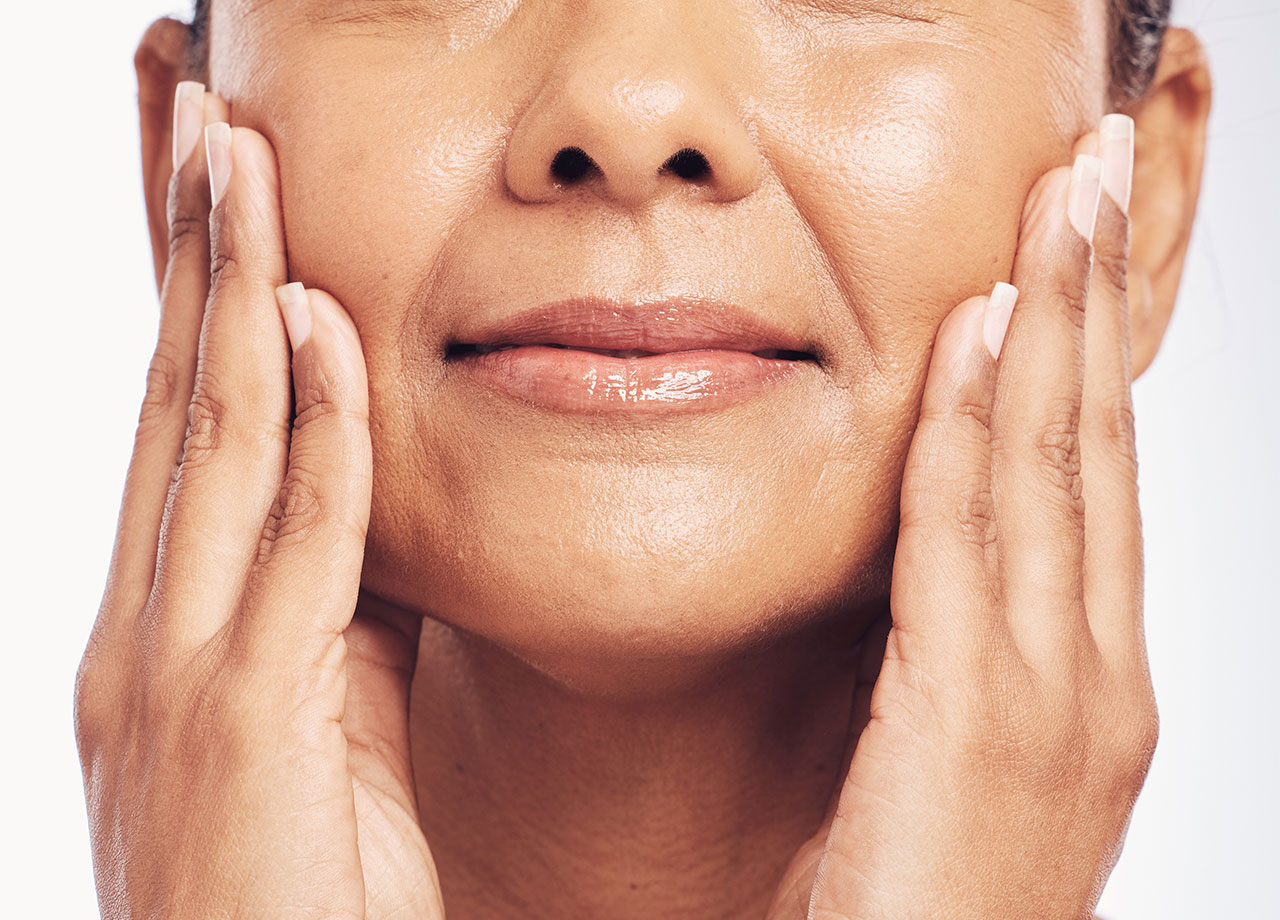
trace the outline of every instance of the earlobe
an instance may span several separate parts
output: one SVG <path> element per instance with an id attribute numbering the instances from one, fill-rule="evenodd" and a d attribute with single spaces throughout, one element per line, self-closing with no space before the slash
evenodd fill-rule
<path id="1" fill-rule="evenodd" d="M 174 92 L 178 82 L 188 77 L 189 61 L 189 28 L 184 24 L 172 19 L 159 19 L 150 26 L 138 46 L 134 60 L 138 83 L 139 114 L 143 183 L 158 291 L 162 284 L 168 257 L 168 228 L 167 207 L 168 185 L 172 172 L 171 140 Z"/>
<path id="2" fill-rule="evenodd" d="M 1173 311 L 1200 192 L 1211 91 L 1209 70 L 1202 46 L 1193 33 L 1173 27 L 1167 31 L 1157 70 L 1149 91 L 1132 108 L 1136 132 L 1133 198 L 1131 207 L 1132 239 L 1128 282 L 1133 331 L 1132 370 L 1135 378 L 1149 366 L 1158 350 Z"/>

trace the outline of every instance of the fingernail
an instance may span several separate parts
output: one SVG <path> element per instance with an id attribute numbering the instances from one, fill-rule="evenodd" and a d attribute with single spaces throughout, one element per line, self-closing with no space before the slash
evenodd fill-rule
<path id="1" fill-rule="evenodd" d="M 990 296 L 984 312 L 983 327 L 983 338 L 993 358 L 998 360 L 1007 331 L 1011 316 L 1019 294 L 1018 288 L 1006 283 L 997 283 Z"/>
<path id="2" fill-rule="evenodd" d="M 1069 220 L 1078 233 L 1092 244 L 1100 198 L 1103 162 L 1098 156 L 1079 155 L 1075 160 L 1069 186 L 1067 207 Z"/>
<path id="3" fill-rule="evenodd" d="M 218 204 L 230 179 L 232 170 L 232 137 L 230 125 L 225 122 L 219 122 L 208 125 L 204 130 L 212 201 L 214 207 Z"/>
<path id="4" fill-rule="evenodd" d="M 304 285 L 298 281 L 277 287 L 275 292 L 292 349 L 295 353 L 310 335 L 312 324 L 312 316 L 310 302 Z"/>
<path id="5" fill-rule="evenodd" d="M 192 81 L 182 81 L 177 84 L 173 109 L 172 151 L 173 169 L 176 173 L 192 153 L 199 139 L 203 124 L 203 101 L 205 90 L 204 84 Z"/>
<path id="6" fill-rule="evenodd" d="M 1134 152 L 1134 123 L 1132 118 L 1124 114 L 1115 113 L 1106 115 L 1099 125 L 1100 155 L 1103 162 L 1103 185 L 1108 194 L 1124 212 L 1128 213 L 1131 196 Z"/>

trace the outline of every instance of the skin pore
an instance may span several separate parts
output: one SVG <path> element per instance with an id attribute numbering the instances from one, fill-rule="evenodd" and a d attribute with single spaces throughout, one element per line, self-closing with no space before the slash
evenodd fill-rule
<path id="1" fill-rule="evenodd" d="M 230 121 L 261 131 L 277 154 L 290 278 L 332 292 L 356 323 L 368 368 L 374 480 L 361 605 L 399 608 L 423 619 L 412 681 L 411 735 L 417 805 L 452 917 L 761 917 L 786 864 L 820 824 L 864 715 L 853 704 L 859 638 L 887 611 L 901 478 L 938 325 L 955 304 L 1010 277 L 1026 193 L 1047 169 L 1070 162 L 1074 144 L 1109 109 L 1109 48 L 1103 3 L 977 1 L 957 10 L 912 0 L 868 3 L 689 0 L 667 3 L 447 0 L 423 5 L 367 0 L 219 0 L 211 13 L 205 81 L 230 104 Z M 808 342 L 814 359 L 795 387 L 715 413 L 618 420 L 557 415 L 499 400 L 468 386 L 445 357 L 450 343 L 524 306 L 589 293 L 632 302 L 687 295 L 739 303 Z M 1150 362 L 1171 311 L 1196 199 L 1207 88 L 1194 39 L 1175 31 L 1149 97 L 1131 108 L 1138 125 L 1130 278 L 1135 375 Z M 151 221 L 164 239 L 169 99 L 187 61 L 183 28 L 162 22 L 140 49 L 147 180 Z M 558 151 L 576 145 L 599 167 L 578 182 L 557 184 L 548 169 Z M 705 155 L 710 175 L 690 181 L 660 167 L 683 147 Z"/>

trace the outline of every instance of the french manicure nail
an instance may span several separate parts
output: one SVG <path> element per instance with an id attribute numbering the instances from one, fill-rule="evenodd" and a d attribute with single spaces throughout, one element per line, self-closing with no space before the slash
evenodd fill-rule
<path id="1" fill-rule="evenodd" d="M 275 293 L 285 325 L 292 349 L 295 353 L 310 335 L 312 324 L 312 316 L 310 302 L 304 285 L 298 281 L 277 287 Z"/>
<path id="2" fill-rule="evenodd" d="M 1105 115 L 1099 124 L 1100 154 L 1103 164 L 1103 185 L 1108 194 L 1124 212 L 1128 213 L 1131 196 L 1134 152 L 1134 123 L 1131 117 L 1118 113 Z"/>
<path id="3" fill-rule="evenodd" d="M 173 171 L 177 172 L 190 156 L 198 142 L 203 125 L 203 102 L 205 90 L 204 84 L 193 81 L 182 81 L 176 85 L 173 112 L 172 147 Z"/>
<path id="4" fill-rule="evenodd" d="M 212 203 L 215 207 L 219 202 L 231 177 L 233 161 L 232 156 L 232 135 L 230 125 L 224 121 L 207 125 L 204 130 Z"/>
<path id="5" fill-rule="evenodd" d="M 1101 158 L 1082 154 L 1075 159 L 1069 186 L 1067 207 L 1069 220 L 1078 233 L 1092 244 L 1102 187 L 1103 163 Z"/>
<path id="6" fill-rule="evenodd" d="M 983 338 L 993 358 L 998 360 L 1007 331 L 1011 316 L 1019 294 L 1018 288 L 1006 283 L 997 283 L 990 296 L 984 312 L 983 327 Z"/>

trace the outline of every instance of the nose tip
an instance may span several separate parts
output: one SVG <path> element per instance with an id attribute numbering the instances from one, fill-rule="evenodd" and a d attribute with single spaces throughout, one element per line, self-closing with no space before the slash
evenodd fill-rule
<path id="1" fill-rule="evenodd" d="M 664 194 L 691 194 L 710 200 L 727 201 L 743 198 L 759 185 L 759 155 L 749 131 L 709 74 L 699 73 L 690 66 L 641 65 L 623 49 L 619 55 L 576 54 L 577 66 L 566 61 L 559 79 L 548 80 L 518 121 L 511 138 L 505 166 L 508 186 L 517 199 L 540 204 L 579 194 L 593 194 L 618 206 L 639 207 Z"/>

